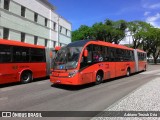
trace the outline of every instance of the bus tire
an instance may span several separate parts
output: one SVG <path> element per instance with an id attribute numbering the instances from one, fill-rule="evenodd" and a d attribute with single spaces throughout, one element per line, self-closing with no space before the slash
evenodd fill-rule
<path id="1" fill-rule="evenodd" d="M 127 71 L 126 76 L 129 77 L 131 73 L 130 72 L 130 68 L 127 68 Z"/>
<path id="2" fill-rule="evenodd" d="M 28 71 L 26 71 L 21 74 L 21 78 L 20 79 L 22 84 L 24 84 L 28 83 L 32 81 L 32 73 Z"/>
<path id="3" fill-rule="evenodd" d="M 95 84 L 97 85 L 101 83 L 102 81 L 102 75 L 99 71 L 96 75 L 96 80 Z"/>

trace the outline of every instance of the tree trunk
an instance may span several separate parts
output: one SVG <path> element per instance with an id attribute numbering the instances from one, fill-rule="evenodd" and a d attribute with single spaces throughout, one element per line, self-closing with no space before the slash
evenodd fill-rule
<path id="1" fill-rule="evenodd" d="M 154 64 L 157 64 L 157 60 L 155 56 L 154 59 Z"/>

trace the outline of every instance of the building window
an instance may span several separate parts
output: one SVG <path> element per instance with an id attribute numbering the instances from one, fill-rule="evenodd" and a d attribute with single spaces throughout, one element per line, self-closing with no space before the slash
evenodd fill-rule
<path id="1" fill-rule="evenodd" d="M 34 36 L 34 44 L 37 45 L 38 39 L 38 37 L 36 36 Z"/>
<path id="2" fill-rule="evenodd" d="M 47 44 L 48 40 L 46 38 L 45 40 L 45 47 L 47 47 Z"/>
<path id="3" fill-rule="evenodd" d="M 21 42 L 25 42 L 25 33 L 21 33 Z"/>
<path id="4" fill-rule="evenodd" d="M 10 0 L 4 0 L 4 9 L 9 10 L 9 8 Z"/>
<path id="5" fill-rule="evenodd" d="M 60 43 L 60 47 L 61 46 L 64 44 Z"/>
<path id="6" fill-rule="evenodd" d="M 56 30 L 56 23 L 54 21 L 53 25 L 53 29 Z"/>
<path id="7" fill-rule="evenodd" d="M 48 20 L 49 19 L 45 18 L 45 26 L 47 26 L 48 22 Z"/>
<path id="8" fill-rule="evenodd" d="M 62 26 L 60 26 L 60 34 L 62 31 Z"/>
<path id="9" fill-rule="evenodd" d="M 3 39 L 8 39 L 9 37 L 9 29 L 7 28 L 3 28 Z"/>
<path id="10" fill-rule="evenodd" d="M 37 22 L 38 20 L 38 14 L 36 13 L 34 13 L 34 21 Z"/>
<path id="11" fill-rule="evenodd" d="M 66 36 L 68 34 L 68 30 L 66 28 Z"/>
<path id="12" fill-rule="evenodd" d="M 24 6 L 21 6 L 21 16 L 25 17 L 25 13 L 26 9 Z"/>
<path id="13" fill-rule="evenodd" d="M 56 45 L 56 41 L 54 41 L 53 45 L 54 43 L 53 47 L 57 46 Z"/>

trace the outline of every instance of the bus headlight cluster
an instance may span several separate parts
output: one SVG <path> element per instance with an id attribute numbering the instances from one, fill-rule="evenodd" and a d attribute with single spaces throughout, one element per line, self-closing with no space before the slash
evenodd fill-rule
<path id="1" fill-rule="evenodd" d="M 79 70 L 74 70 L 76 71 L 69 72 L 68 77 L 72 77 L 75 76 L 78 71 Z"/>

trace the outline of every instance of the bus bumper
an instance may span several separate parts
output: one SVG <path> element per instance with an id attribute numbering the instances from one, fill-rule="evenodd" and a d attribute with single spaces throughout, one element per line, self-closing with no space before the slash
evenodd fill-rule
<path id="1" fill-rule="evenodd" d="M 69 78 L 71 77 L 56 77 L 52 75 L 50 75 L 50 82 L 52 82 L 54 84 L 58 84 L 71 85 L 79 85 L 78 80 L 78 76 L 77 75 L 73 77 Z"/>

